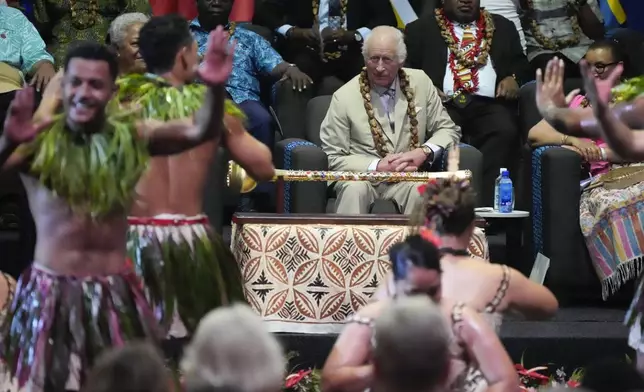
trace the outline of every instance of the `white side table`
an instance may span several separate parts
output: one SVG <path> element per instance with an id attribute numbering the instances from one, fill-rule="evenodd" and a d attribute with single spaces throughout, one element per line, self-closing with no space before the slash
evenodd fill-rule
<path id="1" fill-rule="evenodd" d="M 523 233 L 523 219 L 527 218 L 531 215 L 528 211 L 514 210 L 508 214 L 493 210 L 491 207 L 475 208 L 475 213 L 477 217 L 487 220 L 498 219 L 503 220 L 506 233 L 506 263 L 520 268 L 517 269 L 522 270 L 519 266 L 522 266 L 523 259 L 522 255 Z"/>

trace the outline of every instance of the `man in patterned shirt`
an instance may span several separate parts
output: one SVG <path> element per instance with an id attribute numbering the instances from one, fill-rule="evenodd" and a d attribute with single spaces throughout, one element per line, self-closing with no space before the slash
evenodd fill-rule
<path id="1" fill-rule="evenodd" d="M 45 44 L 35 27 L 20 10 L 6 6 L 0 6 L 0 62 L 0 115 L 3 120 L 9 104 L 13 98 L 14 92 L 22 87 L 26 79 L 39 91 L 43 89 L 55 73 L 52 56 L 46 51 Z"/>
<path id="2" fill-rule="evenodd" d="M 274 134 L 271 115 L 260 101 L 260 76 L 270 76 L 276 79 L 288 79 L 292 82 L 295 89 L 300 91 L 307 88 L 312 82 L 310 78 L 295 66 L 284 61 L 267 40 L 258 34 L 234 23 L 229 23 L 228 20 L 232 7 L 233 0 L 221 0 L 216 2 L 204 0 L 197 0 L 198 17 L 191 22 L 190 28 L 198 46 L 198 54 L 202 55 L 206 47 L 208 33 L 219 25 L 225 25 L 229 33 L 231 40 L 236 42 L 233 71 L 226 86 L 226 90 L 234 102 L 243 110 L 247 117 L 247 129 L 256 138 L 272 149 Z M 261 184 L 255 190 L 251 200 L 243 200 L 242 209 L 246 210 L 252 207 L 252 202 L 265 199 L 270 190 L 270 184 Z"/>
<path id="3" fill-rule="evenodd" d="M 590 45 L 596 40 L 602 39 L 604 35 L 604 26 L 598 17 L 599 9 L 596 0 L 520 0 L 523 11 L 522 23 L 526 41 L 528 59 L 535 70 L 544 69 L 548 61 L 556 56 L 566 62 L 566 77 L 580 77 L 578 63 L 585 55 Z"/>

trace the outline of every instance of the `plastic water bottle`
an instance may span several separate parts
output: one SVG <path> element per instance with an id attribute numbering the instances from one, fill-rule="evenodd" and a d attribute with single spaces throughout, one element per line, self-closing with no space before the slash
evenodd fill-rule
<path id="1" fill-rule="evenodd" d="M 494 194 L 494 200 L 493 209 L 496 211 L 500 210 L 499 209 L 499 201 L 500 203 L 499 194 L 499 186 L 503 171 L 507 171 L 507 168 L 500 168 L 499 172 L 499 176 L 497 177 L 495 181 Z"/>
<path id="2" fill-rule="evenodd" d="M 502 174 L 501 179 L 499 183 L 499 212 L 504 213 L 510 213 L 513 211 L 514 199 L 514 194 L 512 181 L 509 176 L 509 171 L 505 170 Z"/>

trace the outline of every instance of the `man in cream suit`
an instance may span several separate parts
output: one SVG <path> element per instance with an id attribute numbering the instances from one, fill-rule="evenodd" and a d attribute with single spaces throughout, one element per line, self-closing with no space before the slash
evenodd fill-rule
<path id="1" fill-rule="evenodd" d="M 366 69 L 338 90 L 334 95 L 320 131 L 322 147 L 328 157 L 330 169 L 340 171 L 386 171 L 390 172 L 415 171 L 432 163 L 444 149 L 460 141 L 461 129 L 453 123 L 445 109 L 433 83 L 423 71 L 403 68 L 407 53 L 402 32 L 390 26 L 381 26 L 374 29 L 362 46 Z M 337 193 L 336 212 L 340 214 L 367 214 L 370 205 L 378 198 L 394 200 L 406 214 L 411 214 L 421 199 L 416 189 L 419 184 L 410 182 L 391 184 L 364 182 L 337 182 L 334 187 Z"/>

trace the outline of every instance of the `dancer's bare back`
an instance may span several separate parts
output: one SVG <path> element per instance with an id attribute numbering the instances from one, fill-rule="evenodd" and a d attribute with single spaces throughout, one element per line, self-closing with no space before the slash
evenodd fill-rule
<path id="1" fill-rule="evenodd" d="M 201 214 L 203 210 L 203 193 L 212 162 L 218 149 L 219 141 L 212 140 L 192 149 L 179 154 L 169 156 L 153 158 L 146 172 L 137 186 L 137 198 L 131 210 L 131 216 L 155 216 L 161 214 L 177 214 L 191 216 Z M 232 157 L 245 168 L 251 176 L 259 180 L 270 180 L 274 174 L 274 168 L 271 155 L 268 148 L 251 136 L 243 127 L 241 120 L 230 115 L 225 115 L 225 125 L 227 129 L 222 137 L 221 141 Z"/>
<path id="2" fill-rule="evenodd" d="M 180 214 L 191 216 L 202 214 L 203 190 L 210 167 L 217 148 L 217 142 L 209 141 L 197 147 L 182 153 L 165 157 L 156 157 L 152 159 L 144 175 L 137 186 L 135 202 L 132 207 L 130 214 L 134 216 L 155 216 L 161 214 Z"/>

